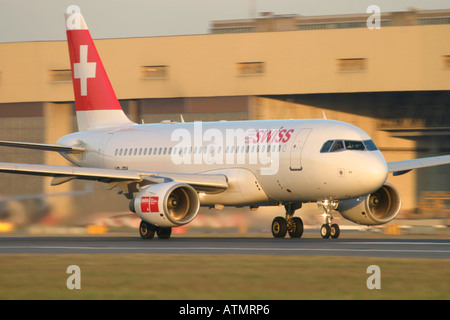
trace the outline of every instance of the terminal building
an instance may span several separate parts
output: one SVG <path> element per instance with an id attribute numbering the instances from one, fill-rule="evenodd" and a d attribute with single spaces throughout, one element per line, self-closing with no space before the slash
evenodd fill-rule
<path id="1" fill-rule="evenodd" d="M 116 93 L 125 111 L 133 121 L 146 123 L 173 120 L 195 121 L 322 118 L 324 112 L 328 119 L 341 120 L 358 126 L 371 136 L 388 161 L 449 154 L 450 114 L 450 10 L 381 13 L 380 29 L 367 28 L 368 14 L 324 16 L 276 15 L 266 12 L 256 19 L 212 21 L 210 34 L 161 37 L 99 39 L 95 42 Z M 77 130 L 67 42 L 63 41 L 0 43 L 0 140 L 54 143 L 61 136 Z M 3 174 L 0 180 L 0 196 L 16 200 L 17 196 L 47 194 L 56 217 L 65 217 L 73 213 L 97 211 L 127 211 L 127 199 L 105 190 L 104 184 L 96 184 L 93 192 L 86 192 L 85 182 L 73 181 L 57 187 L 50 187 L 50 179 Z M 402 195 L 402 213 L 406 215 L 448 215 L 450 210 L 450 174 L 447 166 L 416 170 L 387 180 L 399 188 Z M 59 154 L 2 147 L 2 161 L 69 165 Z M 77 194 L 70 199 L 64 195 Z"/>

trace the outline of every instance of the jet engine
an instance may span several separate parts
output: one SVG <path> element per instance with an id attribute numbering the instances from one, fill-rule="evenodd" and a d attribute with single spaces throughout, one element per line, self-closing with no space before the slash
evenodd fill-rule
<path id="1" fill-rule="evenodd" d="M 187 184 L 173 181 L 165 183 L 154 184 L 144 188 L 137 195 L 130 203 L 130 210 L 134 212 L 143 220 L 153 225 L 160 227 L 171 227 L 184 225 L 192 221 L 198 213 L 200 205 L 198 194 L 194 188 Z"/>
<path id="2" fill-rule="evenodd" d="M 385 183 L 382 187 L 375 192 L 366 196 L 357 199 L 345 200 L 340 201 L 337 209 L 343 217 L 353 222 L 364 225 L 375 225 L 384 224 L 390 221 L 396 217 L 401 207 L 401 199 L 400 194 L 396 188 L 390 183 Z"/>

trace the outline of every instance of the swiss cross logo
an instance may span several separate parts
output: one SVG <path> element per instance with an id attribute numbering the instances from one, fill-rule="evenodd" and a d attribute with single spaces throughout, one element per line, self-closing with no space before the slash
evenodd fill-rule
<path id="1" fill-rule="evenodd" d="M 80 91 L 81 96 L 87 96 L 87 78 L 96 78 L 96 68 L 97 62 L 87 62 L 88 52 L 88 45 L 80 45 L 80 63 L 74 63 L 74 79 L 80 79 L 80 85 L 81 93 Z"/>

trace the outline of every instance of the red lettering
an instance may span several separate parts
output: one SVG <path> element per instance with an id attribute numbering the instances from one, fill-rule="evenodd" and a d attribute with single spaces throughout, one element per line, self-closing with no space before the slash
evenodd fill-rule
<path id="1" fill-rule="evenodd" d="M 270 130 L 264 129 L 263 132 L 264 132 L 262 136 L 262 139 L 259 141 L 262 143 L 267 142 L 270 132 Z"/>
<path id="2" fill-rule="evenodd" d="M 287 131 L 285 136 L 283 140 L 282 141 L 282 142 L 286 142 L 290 139 L 291 135 L 291 134 L 294 130 L 295 129 L 291 129 Z"/>
<path id="3" fill-rule="evenodd" d="M 260 129 L 256 131 L 256 134 L 249 134 L 246 138 L 246 143 L 281 143 L 279 142 L 286 143 L 290 138 L 295 129 L 286 129 L 285 130 L 283 126 L 279 129 Z"/>
<path id="4" fill-rule="evenodd" d="M 265 142 L 268 143 L 270 141 L 272 133 L 272 130 L 268 130 L 267 133 Z"/>
<path id="5" fill-rule="evenodd" d="M 275 139 L 278 132 L 278 129 L 273 129 L 275 130 L 270 130 L 268 140 L 267 142 L 269 143 L 273 143 L 274 139 L 274 137 Z"/>
<path id="6" fill-rule="evenodd" d="M 280 130 L 279 137 L 281 142 L 283 142 L 285 132 L 288 130 L 284 129 L 282 130 Z"/>
<path id="7" fill-rule="evenodd" d="M 273 130 L 275 131 L 273 135 L 273 139 L 272 142 L 275 143 L 279 143 L 281 139 L 280 134 L 280 132 L 283 127 L 282 127 L 279 129 Z"/>
<path id="8" fill-rule="evenodd" d="M 258 143 L 260 138 L 260 131 L 259 129 L 256 133 L 256 140 L 255 138 L 254 143 Z"/>

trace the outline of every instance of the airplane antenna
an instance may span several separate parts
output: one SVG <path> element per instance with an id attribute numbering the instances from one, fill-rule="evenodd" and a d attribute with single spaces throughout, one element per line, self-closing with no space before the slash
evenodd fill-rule
<path id="1" fill-rule="evenodd" d="M 181 122 L 184 123 L 185 123 L 184 119 L 182 115 L 183 114 L 180 114 Z"/>
<path id="2" fill-rule="evenodd" d="M 327 120 L 327 118 L 324 111 L 322 110 L 323 115 L 323 119 L 326 120 Z"/>

